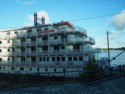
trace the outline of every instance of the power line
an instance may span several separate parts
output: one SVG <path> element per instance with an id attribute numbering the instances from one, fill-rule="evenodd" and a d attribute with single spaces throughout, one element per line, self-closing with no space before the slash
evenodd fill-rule
<path id="1" fill-rule="evenodd" d="M 72 22 L 75 21 L 87 20 L 99 18 L 110 16 L 121 14 L 125 13 L 125 12 L 121 12 L 123 13 L 116 13 L 104 15 L 91 17 L 84 18 L 80 19 L 70 20 L 68 20 Z"/>
<path id="2" fill-rule="evenodd" d="M 123 13 L 116 13 L 104 15 L 98 16 L 88 17 L 79 19 L 69 20 L 68 21 L 72 22 L 76 21 L 89 20 L 93 19 L 102 18 L 104 17 L 111 16 L 120 14 L 124 14 L 125 12 L 121 12 Z M 20 28 L 18 27 L 10 27 L 13 28 Z M 5 28 L 0 28 L 1 29 L 7 29 Z M 8 28 L 9 28 L 9 27 L 8 26 Z"/>

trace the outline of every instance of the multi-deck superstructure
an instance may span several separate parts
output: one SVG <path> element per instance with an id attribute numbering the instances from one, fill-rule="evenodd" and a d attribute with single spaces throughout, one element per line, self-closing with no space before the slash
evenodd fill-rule
<path id="1" fill-rule="evenodd" d="M 79 27 L 74 27 L 71 23 L 67 21 L 63 21 L 58 23 L 50 24 L 45 24 L 45 20 L 46 19 L 42 18 L 42 24 L 37 25 L 37 14 L 35 14 L 34 17 L 34 26 L 30 27 L 19 28 L 17 29 L 4 30 L 0 32 L 0 72 L 6 73 L 10 72 L 11 73 L 26 73 L 49 72 L 53 72 L 74 71 L 78 71 L 83 70 L 83 66 L 84 66 L 87 61 L 88 63 L 89 58 L 94 58 L 94 50 L 92 49 L 92 45 L 95 44 L 94 38 L 88 37 L 86 30 Z"/>

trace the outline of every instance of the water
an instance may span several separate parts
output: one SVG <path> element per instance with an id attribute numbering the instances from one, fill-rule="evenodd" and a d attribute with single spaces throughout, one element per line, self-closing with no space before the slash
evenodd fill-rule
<path id="1" fill-rule="evenodd" d="M 120 64 L 122 65 L 125 64 L 125 52 L 123 53 L 115 59 L 116 60 L 111 61 L 111 66 L 121 65 Z M 121 53 L 122 52 L 124 51 L 122 50 L 110 50 L 110 60 L 114 57 Z M 100 56 L 101 57 L 107 57 L 108 59 L 108 51 L 101 51 Z"/>

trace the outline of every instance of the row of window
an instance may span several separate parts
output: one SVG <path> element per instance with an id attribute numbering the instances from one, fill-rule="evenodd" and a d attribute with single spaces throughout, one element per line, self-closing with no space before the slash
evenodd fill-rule
<path id="1" fill-rule="evenodd" d="M 1 69 L 5 70 L 5 69 L 4 65 L 2 68 L 0 65 L 0 70 L 3 70 Z M 12 69 L 13 71 L 17 69 L 15 67 L 11 67 L 11 71 Z M 20 67 L 20 71 L 24 71 L 24 67 Z M 53 68 L 53 72 L 57 72 L 57 69 L 55 68 Z M 33 68 L 31 67 L 30 66 L 29 71 L 33 71 Z M 37 66 L 37 72 L 41 71 L 40 70 L 39 66 L 38 68 Z M 48 72 L 48 68 L 45 68 L 44 71 L 47 72 Z M 67 70 L 65 69 L 61 70 L 64 72 Z"/>
<path id="2" fill-rule="evenodd" d="M 42 28 L 36 28 L 36 31 L 42 31 Z M 28 29 L 27 32 L 27 33 L 31 33 L 32 31 L 32 29 Z M 18 35 L 18 31 L 13 31 L 15 32 L 13 33 Z M 44 27 L 44 30 L 48 30 L 47 26 L 45 29 Z M 7 35 L 10 35 L 10 32 L 7 32 Z"/>
<path id="3" fill-rule="evenodd" d="M 57 56 L 59 57 L 52 57 L 52 61 L 66 61 L 66 57 L 68 60 L 69 61 L 83 61 L 83 56 L 73 56 L 75 57 L 71 56 L 65 57 L 61 57 Z M 48 57 L 39 57 L 39 61 L 50 61 L 50 58 Z M 37 61 L 37 57 L 31 57 L 31 61 Z M 21 61 L 26 61 L 26 57 L 21 57 Z M 15 58 L 13 56 L 12 59 L 12 61 L 15 61 Z M 11 58 L 8 58 L 8 62 L 9 60 L 10 62 Z M 0 58 L 0 61 L 2 61 L 2 58 Z"/>

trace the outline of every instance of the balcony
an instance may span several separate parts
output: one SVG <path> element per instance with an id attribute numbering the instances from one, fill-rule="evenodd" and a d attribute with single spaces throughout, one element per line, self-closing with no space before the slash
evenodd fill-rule
<path id="1" fill-rule="evenodd" d="M 87 37 L 87 38 L 82 41 L 89 43 L 94 44 L 95 44 L 95 42 L 93 38 L 89 37 Z"/>

